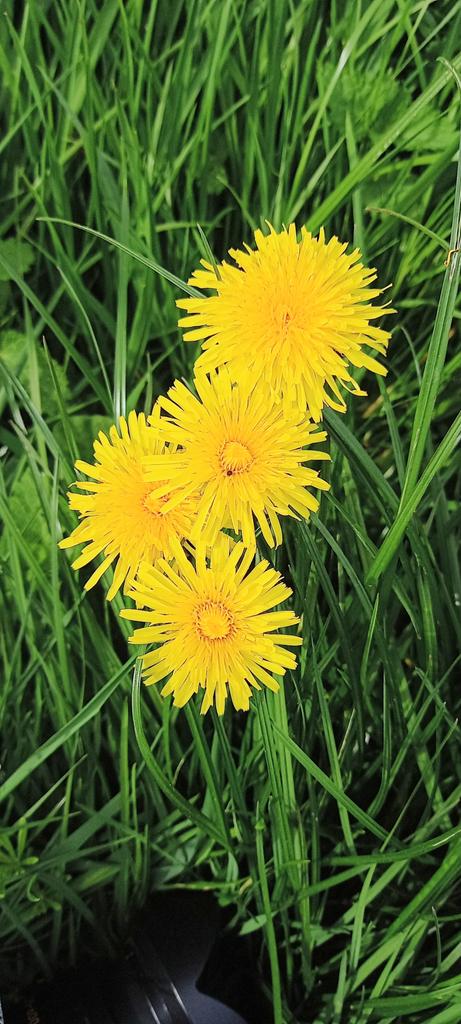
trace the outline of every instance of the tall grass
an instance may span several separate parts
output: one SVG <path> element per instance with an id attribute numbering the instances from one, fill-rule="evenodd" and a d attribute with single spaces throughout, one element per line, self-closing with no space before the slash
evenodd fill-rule
<path id="1" fill-rule="evenodd" d="M 0 517 L 0 641 L 3 673 L 0 695 L 0 929 L 2 984 L 12 991 L 77 956 L 82 949 L 111 950 L 126 932 L 132 912 L 156 886 L 207 886 L 233 911 L 234 926 L 251 938 L 255 972 L 269 993 L 276 1023 L 459 1022 L 461 1005 L 460 636 L 459 331 L 459 112 L 461 3 L 444 0 L 373 0 L 368 4 L 313 0 L 172 0 L 168 3 L 31 0 L 23 6 L 4 0 L 0 31 L 1 114 L 0 219 Z M 124 410 L 148 408 L 175 376 L 188 376 L 197 349 L 180 341 L 174 300 L 208 242 L 218 258 L 268 220 L 277 227 L 294 219 L 356 243 L 392 289 L 394 329 L 385 384 L 366 379 L 369 399 L 352 402 L 346 416 L 329 415 L 332 489 L 308 528 L 292 527 L 276 562 L 293 581 L 304 634 L 300 671 L 286 682 L 284 698 L 260 695 L 250 714 L 200 719 L 195 706 L 179 713 L 152 691 L 141 690 L 126 644 L 126 625 L 98 591 L 86 596 L 56 542 L 72 523 L 65 498 L 76 453 L 88 458 L 95 432 Z"/>

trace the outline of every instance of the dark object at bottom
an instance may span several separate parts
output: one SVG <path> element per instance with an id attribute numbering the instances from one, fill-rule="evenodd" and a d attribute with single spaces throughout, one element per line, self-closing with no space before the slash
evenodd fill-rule
<path id="1" fill-rule="evenodd" d="M 251 997 L 251 975 L 243 977 L 241 968 L 216 943 L 220 927 L 218 907 L 212 897 L 204 893 L 179 892 L 159 894 L 152 901 L 132 939 L 125 957 L 114 962 L 101 962 L 67 973 L 50 986 L 40 986 L 26 1006 L 9 1010 L 4 1007 L 4 1024 L 250 1024 L 233 1006 L 256 1004 L 256 993 Z M 202 975 L 208 979 L 208 988 L 213 994 L 205 994 L 197 985 Z M 258 1013 L 256 1020 L 264 1020 L 263 1014 Z"/>

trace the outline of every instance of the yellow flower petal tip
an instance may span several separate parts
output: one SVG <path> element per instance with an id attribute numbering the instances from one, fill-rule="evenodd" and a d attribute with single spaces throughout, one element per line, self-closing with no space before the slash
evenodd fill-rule
<path id="1" fill-rule="evenodd" d="M 85 590 L 91 589 L 111 566 L 114 570 L 112 582 L 107 594 L 108 600 L 113 600 L 122 585 L 131 582 L 142 560 L 153 562 L 162 555 L 171 556 L 172 541 L 181 541 L 190 533 L 196 512 L 196 503 L 190 498 L 176 505 L 174 510 L 165 511 L 166 498 L 158 498 L 152 494 L 153 486 L 146 476 L 142 461 L 147 457 L 161 454 L 167 459 L 172 454 L 159 433 L 158 418 L 155 412 L 150 425 L 144 415 L 131 412 L 127 420 L 121 416 L 118 427 L 112 426 L 107 437 L 102 431 L 94 443 L 94 464 L 78 461 L 75 466 L 91 479 L 75 483 L 79 493 L 70 492 L 68 498 L 70 507 L 79 513 L 80 522 L 71 535 L 60 542 L 59 546 L 63 549 L 83 544 L 85 549 L 71 565 L 76 571 L 102 555 L 102 560 L 85 584 Z"/>
<path id="2" fill-rule="evenodd" d="M 302 644 L 301 636 L 276 632 L 280 628 L 292 627 L 299 621 L 292 611 L 272 611 L 274 607 L 287 599 L 291 592 L 283 582 L 279 573 L 263 561 L 252 567 L 252 556 L 241 543 L 234 544 L 221 533 L 208 559 L 190 560 L 179 546 L 173 566 L 160 559 L 154 567 L 143 562 L 130 595 L 143 609 L 124 610 L 122 617 L 146 624 L 134 632 L 131 641 L 136 644 L 154 644 L 154 648 L 142 657 L 143 679 L 146 684 L 164 683 L 161 696 L 173 695 L 174 706 L 183 707 L 198 691 L 203 691 L 202 715 L 214 704 L 219 715 L 223 713 L 228 695 L 236 710 L 248 711 L 252 692 L 266 686 L 276 693 L 280 684 L 274 677 L 296 668 L 296 657 L 288 648 Z"/>
<path id="3" fill-rule="evenodd" d="M 170 444 L 176 446 L 175 454 L 168 457 L 146 458 L 144 464 L 155 494 L 169 493 L 166 509 L 186 500 L 189 494 L 197 494 L 197 516 L 190 538 L 198 546 L 212 545 L 221 528 L 229 528 L 242 537 L 245 546 L 255 549 L 255 528 L 259 526 L 266 541 L 271 547 L 282 542 L 280 516 L 308 518 L 311 512 L 317 510 L 319 503 L 313 491 L 325 489 L 329 486 L 308 463 L 329 459 L 328 453 L 314 448 L 327 437 L 298 410 L 290 410 L 276 399 L 271 390 L 250 379 L 249 374 L 241 374 L 238 384 L 234 384 L 227 366 L 209 374 L 200 373 L 195 380 L 196 394 L 179 381 L 175 383 L 166 397 L 158 399 L 162 409 L 162 434 Z"/>
<path id="4" fill-rule="evenodd" d="M 323 228 L 316 238 L 303 226 L 298 239 L 295 224 L 277 233 L 269 224 L 269 234 L 255 231 L 256 249 L 229 250 L 232 263 L 225 261 L 218 265 L 219 278 L 212 266 L 204 261 L 188 281 L 196 288 L 215 293 L 207 296 L 179 299 L 176 305 L 187 313 L 179 321 L 185 340 L 202 342 L 202 352 L 197 361 L 197 369 L 209 370 L 228 363 L 236 380 L 243 370 L 271 386 L 275 392 L 319 421 L 324 404 L 342 412 L 346 407 L 340 385 L 353 394 L 363 394 L 348 368 L 364 367 L 384 376 L 386 370 L 366 349 L 385 355 L 390 335 L 372 321 L 395 310 L 371 304 L 384 290 L 373 287 L 377 272 L 362 265 L 358 248 L 348 254 L 348 245 L 333 237 L 327 242 Z"/>

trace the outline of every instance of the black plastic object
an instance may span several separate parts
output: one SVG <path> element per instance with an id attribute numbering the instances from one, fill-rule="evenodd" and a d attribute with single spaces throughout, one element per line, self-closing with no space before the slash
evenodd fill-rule
<path id="1" fill-rule="evenodd" d="M 216 954 L 209 960 L 220 931 L 219 910 L 213 898 L 205 893 L 177 892 L 157 895 L 142 916 L 124 957 L 112 962 L 98 962 L 76 971 L 68 972 L 52 985 L 38 987 L 22 1010 L 5 1008 L 4 1024 L 102 1024 L 250 1024 L 237 1011 L 219 1000 L 219 979 L 229 973 L 235 988 L 235 965 L 218 954 L 218 967 L 215 971 Z M 213 984 L 213 997 L 200 990 L 200 979 L 209 961 L 212 966 L 212 973 L 218 978 L 218 986 Z"/>

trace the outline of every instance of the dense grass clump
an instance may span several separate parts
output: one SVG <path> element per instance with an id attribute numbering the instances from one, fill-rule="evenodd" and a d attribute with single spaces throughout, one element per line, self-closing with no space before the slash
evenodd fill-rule
<path id="1" fill-rule="evenodd" d="M 460 239 L 459 114 L 461 3 L 379 0 L 364 4 L 314 0 L 171 0 L 167 3 L 30 0 L 25 6 L 4 0 L 0 31 L 0 335 L 1 477 L 0 602 L 2 677 L 0 696 L 0 936 L 2 987 L 12 993 L 86 950 L 113 950 L 152 888 L 205 885 L 232 911 L 235 928 L 250 936 L 255 969 L 273 1004 L 275 1024 L 395 1022 L 457 1024 L 461 999 L 460 656 L 460 365 L 458 284 Z M 249 714 L 199 717 L 197 705 L 177 712 L 152 689 L 141 691 L 126 640 L 129 628 L 99 589 L 86 596 L 56 542 L 75 524 L 64 499 L 75 457 L 89 458 L 93 436 L 126 410 L 147 410 L 175 376 L 188 377 L 197 349 L 181 342 L 174 300 L 208 244 L 219 259 L 267 219 L 277 228 L 293 221 L 355 243 L 383 281 L 392 281 L 393 334 L 385 383 L 366 378 L 369 399 L 350 401 L 347 415 L 326 414 L 331 440 L 331 488 L 308 527 L 293 526 L 275 560 L 294 587 L 304 638 L 300 671 L 287 679 L 283 697 L 259 696 Z"/>

